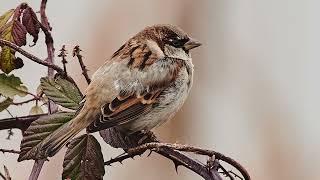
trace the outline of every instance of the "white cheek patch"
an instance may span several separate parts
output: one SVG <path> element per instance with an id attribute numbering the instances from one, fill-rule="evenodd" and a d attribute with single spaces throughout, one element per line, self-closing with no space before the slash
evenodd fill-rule
<path id="1" fill-rule="evenodd" d="M 147 40 L 147 45 L 150 49 L 152 52 L 157 54 L 157 57 L 162 58 L 164 57 L 164 53 L 163 52 L 156 42 L 152 40 Z"/>
<path id="2" fill-rule="evenodd" d="M 184 60 L 191 60 L 191 58 L 190 54 L 185 52 L 182 48 L 176 48 L 172 46 L 168 45 L 165 45 L 164 50 L 165 55 L 172 58 L 176 58 Z"/>

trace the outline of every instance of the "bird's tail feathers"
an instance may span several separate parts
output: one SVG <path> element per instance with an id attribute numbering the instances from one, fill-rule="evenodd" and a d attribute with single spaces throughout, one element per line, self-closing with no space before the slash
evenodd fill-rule
<path id="1" fill-rule="evenodd" d="M 43 155 L 46 157 L 51 157 L 55 155 L 67 142 L 80 132 L 83 128 L 81 127 L 73 127 L 72 124 L 74 119 L 73 119 L 59 128 L 50 135 L 50 136 L 45 139 L 42 145 L 40 151 L 45 154 Z"/>

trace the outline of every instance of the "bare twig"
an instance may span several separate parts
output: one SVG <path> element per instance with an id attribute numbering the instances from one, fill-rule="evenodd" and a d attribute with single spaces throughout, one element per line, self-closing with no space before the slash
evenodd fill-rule
<path id="1" fill-rule="evenodd" d="M 45 159 L 41 160 L 35 160 L 31 173 L 29 177 L 29 180 L 34 180 L 38 179 L 39 176 L 42 168 L 44 164 L 45 160 Z"/>
<path id="2" fill-rule="evenodd" d="M 47 0 L 42 0 L 41 3 L 40 7 L 41 23 L 43 26 L 47 31 L 51 31 L 52 29 L 49 23 L 48 19 L 46 15 L 46 11 L 45 13 L 46 8 Z"/>
<path id="3" fill-rule="evenodd" d="M 45 35 L 45 41 L 47 48 L 47 52 L 48 56 L 46 60 L 49 64 L 54 64 L 54 51 L 55 51 L 53 43 L 53 39 L 51 33 L 51 28 L 49 24 L 48 19 L 45 12 L 46 8 L 47 0 L 42 0 L 41 2 L 40 9 L 41 21 L 40 26 L 43 31 Z M 29 180 L 37 180 L 41 171 L 42 168 L 45 161 L 45 159 L 41 159 L 43 160 L 35 160 L 35 162 L 31 173 L 29 177 Z M 54 101 L 49 100 L 48 105 L 48 114 L 50 114 L 55 113 L 58 109 L 57 105 L 53 102 Z M 50 67 L 48 69 L 48 78 L 54 79 L 54 69 Z"/>
<path id="4" fill-rule="evenodd" d="M 11 177 L 8 169 L 4 164 L 5 178 L 3 179 L 7 180 L 11 180 Z"/>
<path id="5" fill-rule="evenodd" d="M 234 180 L 234 177 L 229 173 L 230 172 L 226 170 L 223 166 L 219 165 L 219 167 L 222 171 L 222 174 L 226 175 L 225 176 L 230 178 L 230 180 Z M 240 179 L 242 179 L 241 176 Z"/>
<path id="6" fill-rule="evenodd" d="M 5 180 L 6 177 L 0 172 L 0 177 L 4 180 Z"/>
<path id="7" fill-rule="evenodd" d="M 0 149 L 0 152 L 5 153 L 9 153 L 18 154 L 21 152 L 16 150 L 10 149 L 12 150 L 4 149 Z"/>
<path id="8" fill-rule="evenodd" d="M 73 52 L 73 57 L 76 56 L 77 56 L 80 66 L 82 70 L 82 73 L 86 80 L 89 85 L 91 83 L 91 79 L 89 78 L 88 71 L 86 68 L 86 67 L 83 62 L 82 55 L 79 53 L 82 51 L 78 45 L 74 47 Z"/>
<path id="9" fill-rule="evenodd" d="M 67 49 L 66 51 L 65 46 L 64 44 L 60 50 L 60 55 L 59 53 L 58 57 L 62 57 L 61 63 L 62 62 L 65 74 L 67 74 L 67 70 L 66 66 L 67 62 L 66 58 L 67 54 Z"/>
<path id="10" fill-rule="evenodd" d="M 50 30 L 51 32 L 51 28 L 49 24 L 48 19 L 45 12 L 46 8 L 47 0 L 42 0 L 41 3 L 40 9 L 41 21 L 40 26 L 43 31 L 44 31 L 45 35 L 47 50 L 48 57 L 47 57 L 46 61 L 52 64 L 54 64 L 54 53 L 55 49 L 53 44 L 53 40 Z M 49 101 L 48 105 L 48 109 L 49 115 L 57 110 L 57 106 L 51 101 Z M 50 67 L 48 69 L 48 77 L 50 78 L 54 78 L 54 69 Z M 62 73 L 61 71 L 60 73 Z"/>
<path id="11" fill-rule="evenodd" d="M 47 61 L 43 61 L 43 60 L 33 55 L 16 45 L 15 44 L 3 39 L 0 39 L 0 45 L 8 46 L 9 47 L 13 49 L 29 59 L 37 63 L 51 68 L 57 71 L 58 72 L 63 73 L 63 68 L 62 70 L 59 66 L 52 64 L 53 63 Z"/>
<path id="12" fill-rule="evenodd" d="M 35 97 L 24 101 L 18 102 L 13 102 L 12 104 L 17 106 L 25 104 L 31 102 L 40 100 L 40 97 Z"/>
<path id="13" fill-rule="evenodd" d="M 9 129 L 8 130 L 8 135 L 6 139 L 9 140 L 10 140 L 11 136 L 15 135 L 14 134 L 11 128 Z M 11 112 L 7 109 L 5 109 L 9 115 L 13 118 L 14 117 Z"/>

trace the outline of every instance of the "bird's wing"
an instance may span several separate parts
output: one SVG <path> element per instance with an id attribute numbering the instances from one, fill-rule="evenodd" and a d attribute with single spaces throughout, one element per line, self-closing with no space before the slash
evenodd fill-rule
<path id="1" fill-rule="evenodd" d="M 157 103 L 157 99 L 163 90 L 159 89 L 142 95 L 133 94 L 126 97 L 117 96 L 114 100 L 109 103 L 105 104 L 101 109 L 102 115 L 100 119 L 98 119 L 94 122 L 87 128 L 89 132 L 93 132 L 105 129 L 123 124 L 137 119 L 147 113 L 151 111 L 152 107 Z"/>

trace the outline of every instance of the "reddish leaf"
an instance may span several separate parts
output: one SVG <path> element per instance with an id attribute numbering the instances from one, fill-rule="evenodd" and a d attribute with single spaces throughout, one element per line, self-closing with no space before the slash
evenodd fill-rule
<path id="1" fill-rule="evenodd" d="M 15 10 L 14 9 L 13 19 L 18 19 L 20 22 L 20 18 L 23 11 L 25 9 L 29 6 L 28 5 L 27 3 L 22 3 L 18 6 L 17 6 Z"/>
<path id="2" fill-rule="evenodd" d="M 40 29 L 40 25 L 36 15 L 32 8 L 28 7 L 24 10 L 24 11 L 22 19 L 22 23 L 26 28 L 27 32 L 32 36 L 34 37 L 33 42 L 36 43 L 38 39 L 38 34 Z"/>
<path id="3" fill-rule="evenodd" d="M 23 46 L 26 45 L 26 37 L 27 31 L 25 27 L 21 24 L 22 23 L 16 20 L 14 20 L 12 30 L 12 34 L 15 44 L 19 46 Z"/>

